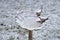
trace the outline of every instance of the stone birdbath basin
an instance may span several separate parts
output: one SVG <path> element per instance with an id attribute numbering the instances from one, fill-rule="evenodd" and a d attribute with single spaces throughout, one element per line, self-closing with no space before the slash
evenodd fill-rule
<path id="1" fill-rule="evenodd" d="M 37 10 L 35 17 L 34 15 L 29 17 L 30 16 L 26 17 L 21 17 L 24 16 L 28 16 L 26 15 L 19 15 L 18 11 L 19 12 L 18 10 L 17 14 L 17 18 L 16 22 L 23 28 L 28 30 L 29 32 L 29 39 L 27 40 L 32 40 L 32 32 L 33 30 L 37 30 L 42 28 L 41 25 L 49 18 L 45 17 L 42 17 L 40 16 L 42 11 L 42 9 L 38 11 Z"/>

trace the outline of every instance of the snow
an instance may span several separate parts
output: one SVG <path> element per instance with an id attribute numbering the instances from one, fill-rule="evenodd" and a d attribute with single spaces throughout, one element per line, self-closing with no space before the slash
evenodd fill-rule
<path id="1" fill-rule="evenodd" d="M 0 0 L 0 24 L 4 23 L 2 24 L 4 25 L 0 25 L 1 30 L 0 31 L 0 40 L 28 40 L 28 31 L 24 29 L 21 28 L 17 22 L 16 24 L 16 18 L 15 18 L 17 14 L 17 11 L 19 10 L 21 12 L 18 12 L 18 13 L 22 13 L 19 15 L 23 15 L 22 17 L 24 17 L 29 18 L 27 17 L 30 16 L 28 17 L 33 17 L 33 14 L 35 16 L 34 12 L 35 14 L 36 10 L 38 10 L 42 7 L 40 6 L 43 5 L 43 13 L 40 15 L 46 17 L 47 15 L 48 19 L 45 23 L 43 23 L 42 27 L 44 27 L 39 30 L 37 30 L 33 31 L 33 40 L 60 40 L 60 0 Z M 26 15 L 28 15 L 29 16 L 25 16 Z M 17 39 L 17 37 L 18 37 L 18 38 Z"/>

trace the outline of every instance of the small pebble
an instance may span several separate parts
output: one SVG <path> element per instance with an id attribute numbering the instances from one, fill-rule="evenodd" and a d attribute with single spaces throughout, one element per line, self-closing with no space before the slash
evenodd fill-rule
<path id="1" fill-rule="evenodd" d="M 19 29 L 19 27 L 16 28 Z"/>
<path id="2" fill-rule="evenodd" d="M 16 38 L 19 39 L 19 37 Z"/>
<path id="3" fill-rule="evenodd" d="M 4 24 L 0 24 L 2 27 L 3 25 Z"/>

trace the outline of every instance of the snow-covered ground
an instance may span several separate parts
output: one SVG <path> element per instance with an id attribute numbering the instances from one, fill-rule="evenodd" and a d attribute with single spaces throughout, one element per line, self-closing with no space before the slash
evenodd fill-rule
<path id="1" fill-rule="evenodd" d="M 43 28 L 39 30 L 33 31 L 33 40 L 60 40 L 60 0 L 0 0 L 0 40 L 28 40 L 28 31 L 26 31 L 19 26 L 16 22 L 16 19 L 15 16 L 16 16 L 18 9 L 20 11 L 19 13 L 23 14 L 23 16 L 28 15 L 27 17 L 34 15 L 33 13 L 41 8 L 41 5 L 43 5 L 43 13 L 42 13 L 42 16 L 47 16 L 49 19 L 44 23 L 44 25 L 42 25 Z M 24 14 L 23 13 L 24 13 Z"/>

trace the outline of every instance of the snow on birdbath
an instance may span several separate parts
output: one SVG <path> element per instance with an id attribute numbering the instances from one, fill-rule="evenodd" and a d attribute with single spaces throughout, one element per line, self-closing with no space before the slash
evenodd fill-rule
<path id="1" fill-rule="evenodd" d="M 39 19 L 36 17 L 27 17 L 29 18 L 25 18 L 25 19 L 21 21 L 18 19 L 17 18 L 17 23 L 19 23 L 21 27 L 29 30 L 33 30 L 39 28 L 37 29 L 41 28 L 41 23 L 38 23 L 36 19 Z"/>

